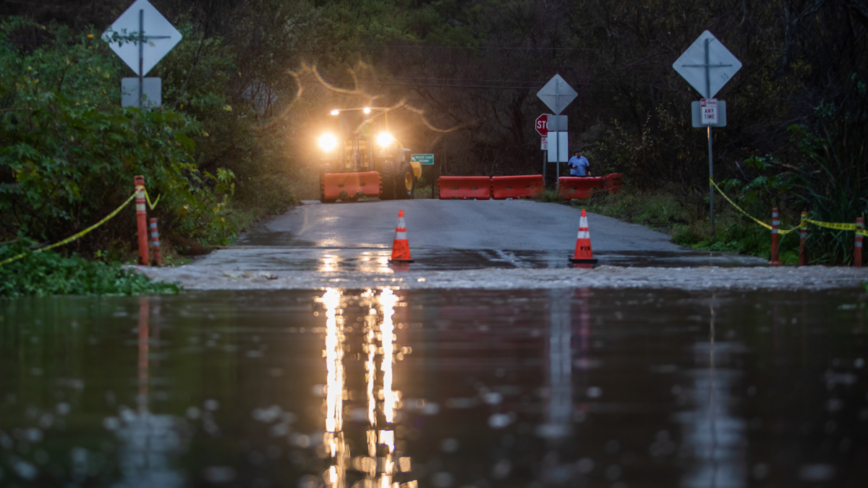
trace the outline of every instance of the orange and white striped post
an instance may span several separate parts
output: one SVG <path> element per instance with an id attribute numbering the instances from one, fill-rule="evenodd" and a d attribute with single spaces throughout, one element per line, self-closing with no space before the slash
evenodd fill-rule
<path id="1" fill-rule="evenodd" d="M 134 182 L 136 190 L 135 207 L 136 205 L 139 258 L 139 264 L 147 266 L 150 264 L 149 261 L 146 214 L 144 176 L 138 175 L 134 177 Z"/>
<path id="2" fill-rule="evenodd" d="M 779 260 L 778 252 L 779 238 L 779 226 L 780 224 L 778 208 L 773 208 L 772 223 L 772 236 L 771 259 L 770 264 L 773 266 L 777 266 L 781 264 Z"/>
<path id="3" fill-rule="evenodd" d="M 806 238 L 808 233 L 807 222 L 807 212 L 801 212 L 800 233 L 799 263 L 800 267 L 807 265 Z"/>
<path id="4" fill-rule="evenodd" d="M 152 246 L 154 255 L 154 261 L 157 266 L 161 266 L 162 264 L 159 235 L 156 218 L 150 218 L 149 222 L 151 241 Z"/>
<path id="5" fill-rule="evenodd" d="M 862 250 L 863 236 L 857 232 L 855 236 L 854 261 L 854 267 L 861 268 L 862 266 Z M 859 216 L 856 220 L 857 231 L 861 231 L 864 230 L 864 218 Z"/>

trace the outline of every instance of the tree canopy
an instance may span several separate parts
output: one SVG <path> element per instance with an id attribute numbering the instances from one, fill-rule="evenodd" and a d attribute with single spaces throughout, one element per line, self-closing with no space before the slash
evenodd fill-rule
<path id="1" fill-rule="evenodd" d="M 169 124 L 192 142 L 184 157 L 161 156 L 196 168 L 185 174 L 215 174 L 220 168 L 237 176 L 236 196 L 240 201 L 258 199 L 282 175 L 289 178 L 312 171 L 319 157 L 313 141 L 330 108 L 375 104 L 386 107 L 407 106 L 390 112 L 389 123 L 407 148 L 436 154 L 444 174 L 539 174 L 541 154 L 532 121 L 547 110 L 535 94 L 554 73 L 560 73 L 580 94 L 568 108 L 571 140 L 588 148 L 597 171 L 624 172 L 627 184 L 644 189 L 675 187 L 686 193 L 707 189 L 706 143 L 704 134 L 690 127 L 689 104 L 700 96 L 672 70 L 672 64 L 703 30 L 711 30 L 745 66 L 717 96 L 728 103 L 728 128 L 715 132 L 715 164 L 720 178 L 784 192 L 781 197 L 811 202 L 812 206 L 867 208 L 865 159 L 868 2 L 864 0 L 724 0 L 702 4 L 687 0 L 417 0 L 151 0 L 157 8 L 184 31 L 185 39 L 151 74 L 163 78 L 165 110 L 146 117 L 176 117 Z M 74 47 L 80 33 L 99 33 L 130 4 L 127 0 L 43 0 L 3 5 L 2 16 L 29 16 L 37 26 L 55 26 L 46 31 L 34 27 L 6 29 L 5 50 L 18 85 L 4 84 L 2 97 L 33 90 L 20 88 L 33 55 L 59 39 L 56 29 L 63 25 L 66 40 L 45 61 L 40 84 L 64 84 L 51 101 L 40 99 L 35 107 L 71 103 L 72 97 L 98 95 L 87 108 L 75 108 L 124 126 L 135 119 L 116 108 L 118 78 L 130 74 L 107 49 Z M 9 158 L 0 175 L 8 184 L 13 171 L 20 179 L 25 134 L 8 133 L 2 140 Z M 103 79 L 93 73 L 64 79 L 65 49 L 106 69 L 104 93 L 97 88 Z M 61 130 L 54 120 L 39 130 Z M 79 131 L 70 123 L 62 130 Z"/>

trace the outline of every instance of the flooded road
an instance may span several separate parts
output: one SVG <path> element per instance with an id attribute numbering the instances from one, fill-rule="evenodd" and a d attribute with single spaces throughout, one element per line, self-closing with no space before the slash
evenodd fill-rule
<path id="1" fill-rule="evenodd" d="M 308 204 L 292 207 L 287 212 L 258 224 L 256 229 L 240 236 L 236 246 L 223 247 L 211 254 L 197 259 L 193 266 L 246 270 L 289 270 L 322 271 L 325 261 L 337 269 L 366 273 L 377 272 L 376 264 L 386 265 L 392 247 L 398 210 L 405 211 L 408 238 L 414 261 L 413 270 L 458 270 L 500 268 L 538 269 L 568 268 L 575 249 L 580 212 L 578 208 L 563 205 L 522 200 L 491 201 L 424 200 L 402 200 L 398 201 L 371 201 L 346 204 Z M 598 214 L 588 214 L 594 254 L 603 265 L 648 267 L 745 266 L 765 266 L 768 260 L 733 253 L 703 252 L 674 244 L 666 234 Z"/>
<path id="2" fill-rule="evenodd" d="M 390 272 L 391 246 L 386 248 L 329 247 L 315 248 L 298 247 L 238 245 L 224 247 L 213 253 L 197 258 L 192 266 L 233 271 L 342 271 L 363 274 Z M 485 269 L 565 269 L 574 267 L 568 259 L 573 256 L 568 249 L 550 250 L 459 249 L 434 248 L 411 248 L 413 260 L 413 271 L 447 271 Z M 753 256 L 740 255 L 733 253 L 691 251 L 598 251 L 593 254 L 602 265 L 629 267 L 694 267 L 707 266 L 730 267 L 747 267 L 768 266 L 767 261 Z"/>
<path id="3" fill-rule="evenodd" d="M 555 487 L 688 487 L 811 486 L 860 487 L 868 485 L 868 382 L 864 294 L 854 290 L 744 292 L 565 288 L 545 290 L 426 290 L 210 291 L 163 297 L 50 298 L 0 301 L 0 486 L 107 486 L 130 487 L 221 486 L 254 487 L 432 487 L 436 488 Z"/>

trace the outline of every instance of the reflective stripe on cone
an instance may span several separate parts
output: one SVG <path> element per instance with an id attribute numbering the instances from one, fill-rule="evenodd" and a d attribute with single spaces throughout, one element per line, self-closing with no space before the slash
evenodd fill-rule
<path id="1" fill-rule="evenodd" d="M 574 255 L 570 260 L 572 263 L 587 264 L 592 264 L 597 262 L 597 259 L 593 258 L 588 221 L 587 217 L 586 210 L 582 209 L 575 250 Z"/>
<path id="2" fill-rule="evenodd" d="M 153 251 L 154 257 L 154 261 L 157 266 L 162 266 L 162 260 L 160 247 L 159 234 L 157 226 L 157 218 L 150 218 L 149 225 L 151 230 L 150 234 L 151 238 L 151 243 Z"/>
<path id="3" fill-rule="evenodd" d="M 779 225 L 780 225 L 778 208 L 773 208 L 772 221 L 772 236 L 771 259 L 769 264 L 773 266 L 778 266 L 781 264 L 778 257 L 779 241 Z"/>

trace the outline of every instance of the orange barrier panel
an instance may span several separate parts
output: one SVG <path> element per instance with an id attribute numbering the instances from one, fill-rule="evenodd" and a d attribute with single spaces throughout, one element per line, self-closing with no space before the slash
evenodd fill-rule
<path id="1" fill-rule="evenodd" d="M 380 177 L 378 172 L 355 172 L 353 173 L 331 173 L 323 175 L 322 180 L 324 198 L 328 200 L 335 200 L 340 198 L 342 192 L 346 192 L 346 198 L 355 198 L 360 193 L 365 196 L 375 197 L 379 196 L 380 184 Z"/>
<path id="2" fill-rule="evenodd" d="M 438 178 L 439 196 L 440 199 L 467 199 L 488 200 L 491 196 L 491 178 L 483 176 L 442 176 Z"/>
<path id="3" fill-rule="evenodd" d="M 543 175 L 524 175 L 522 176 L 497 176 L 491 178 L 492 196 L 493 199 L 520 198 L 526 198 L 535 196 L 543 191 L 544 185 Z"/>
<path id="4" fill-rule="evenodd" d="M 559 180 L 559 195 L 563 200 L 580 199 L 586 199 L 590 197 L 595 189 L 604 189 L 604 181 L 602 177 L 561 177 Z"/>
<path id="5" fill-rule="evenodd" d="M 614 173 L 603 176 L 605 183 L 604 187 L 610 194 L 619 193 L 621 190 L 621 185 L 623 174 L 619 173 Z"/>

